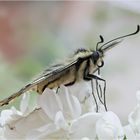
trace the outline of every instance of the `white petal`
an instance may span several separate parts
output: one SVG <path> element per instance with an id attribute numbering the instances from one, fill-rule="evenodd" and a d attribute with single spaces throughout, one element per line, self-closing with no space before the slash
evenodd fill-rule
<path id="1" fill-rule="evenodd" d="M 71 95 L 72 95 L 76 96 L 81 104 L 82 108 L 82 113 L 91 112 L 96 112 L 96 108 L 92 93 L 91 82 L 88 82 L 82 81 L 80 82 L 79 82 L 75 84 L 73 85 L 75 86 L 68 87 L 68 89 Z"/>
<path id="2" fill-rule="evenodd" d="M 88 97 L 86 98 L 85 98 L 84 102 L 82 102 L 81 106 L 82 104 L 82 113 L 92 112 L 96 112 L 96 108 L 93 102 L 93 97 Z"/>
<path id="3" fill-rule="evenodd" d="M 61 86 L 59 90 L 59 93 L 58 94 L 63 105 L 63 111 L 64 115 L 67 119 L 78 118 L 76 117 L 80 116 L 81 112 L 81 108 L 80 103 L 76 97 L 69 94 L 71 93 L 68 93 L 68 90 L 65 86 Z"/>
<path id="4" fill-rule="evenodd" d="M 96 128 L 96 132 L 99 139 L 100 140 L 108 139 L 108 140 L 112 139 L 123 138 L 124 134 L 123 131 L 122 126 L 118 117 L 113 112 L 109 111 L 109 112 L 104 113 L 102 118 L 97 121 Z"/>
<path id="5" fill-rule="evenodd" d="M 136 140 L 136 137 L 133 130 L 130 125 L 128 125 L 124 127 L 124 132 L 126 136 L 127 140 Z"/>
<path id="6" fill-rule="evenodd" d="M 68 140 L 69 139 L 68 132 L 61 129 L 58 129 L 57 126 L 51 123 L 47 125 L 45 125 L 37 129 L 31 131 L 26 138 L 26 140 L 33 140 L 31 139 L 36 140 L 42 140 L 40 139 L 44 140 L 42 139 L 47 140 L 62 140 L 60 139 L 66 140 L 64 139 Z"/>
<path id="7" fill-rule="evenodd" d="M 95 129 L 97 120 L 101 118 L 102 114 L 98 113 L 88 113 L 86 114 L 85 114 L 81 116 L 77 119 L 72 122 L 70 137 L 76 139 L 80 139 L 84 137 L 92 138 L 92 139 L 96 137 Z"/>
<path id="8" fill-rule="evenodd" d="M 33 129 L 29 132 L 27 136 L 27 140 L 30 139 L 28 140 L 35 139 L 46 139 L 51 140 L 58 139 L 58 140 L 63 138 L 63 139 L 67 138 L 68 131 L 67 130 L 67 126 L 69 125 L 67 125 L 65 120 L 61 111 L 59 111 L 58 113 L 57 111 L 55 118 L 55 122 L 51 123 L 53 122 L 51 122 L 46 125 L 42 125 L 41 127 L 34 129 Z"/>
<path id="9" fill-rule="evenodd" d="M 91 88 L 91 83 L 90 82 L 80 81 L 82 82 L 75 83 L 74 86 L 68 87 L 68 89 L 72 95 L 76 96 L 81 103 L 84 102 L 85 98 L 88 98 L 92 92 L 90 91 L 92 91 Z"/>
<path id="10" fill-rule="evenodd" d="M 54 122 L 56 126 L 60 129 L 60 128 L 65 129 L 69 128 L 68 127 L 68 126 L 64 117 L 61 111 L 60 111 L 56 113 L 55 120 Z"/>
<path id="11" fill-rule="evenodd" d="M 80 140 L 91 140 L 87 137 L 84 137 Z"/>
<path id="12" fill-rule="evenodd" d="M 134 109 L 129 115 L 128 117 L 128 121 L 135 134 L 140 134 L 140 91 L 137 91 L 136 96 L 138 103 L 136 107 Z"/>
<path id="13" fill-rule="evenodd" d="M 9 109 L 10 110 L 6 109 L 8 110 L 4 110 L 1 112 L 0 121 L 1 126 L 5 125 L 7 122 L 7 121 L 12 120 L 11 114 L 12 116 L 13 112 L 13 111 Z"/>
<path id="14" fill-rule="evenodd" d="M 13 140 L 24 139 L 24 135 L 23 137 L 22 133 L 20 133 L 17 131 L 16 130 L 14 127 L 7 125 L 4 127 L 4 136 L 6 139 L 7 140 Z"/>
<path id="15" fill-rule="evenodd" d="M 28 111 L 28 105 L 30 96 L 28 92 L 26 93 L 24 93 L 22 97 L 22 99 L 20 103 L 20 110 L 23 114 Z"/>
<path id="16" fill-rule="evenodd" d="M 20 117 L 21 119 L 22 113 L 23 112 L 18 111 L 15 107 L 11 107 L 11 109 L 8 109 L 4 110 L 1 112 L 0 123 L 2 126 L 6 124 L 11 123 L 11 122 L 19 119 Z"/>
<path id="17" fill-rule="evenodd" d="M 139 103 L 129 115 L 128 117 L 128 121 L 130 124 L 132 128 L 136 133 L 140 133 L 140 106 Z"/>
<path id="18" fill-rule="evenodd" d="M 56 132 L 58 129 L 57 130 L 56 125 L 50 123 L 50 124 L 45 125 L 37 129 L 32 130 L 31 132 L 30 130 L 30 134 L 29 132 L 26 138 L 26 140 L 34 140 L 43 139 L 47 139 L 47 136 L 51 134 Z"/>
<path id="19" fill-rule="evenodd" d="M 0 140 L 6 140 L 6 138 L 4 136 L 4 129 L 0 127 Z"/>
<path id="20" fill-rule="evenodd" d="M 136 140 L 140 140 L 140 133 L 139 133 L 137 134 L 136 135 Z"/>
<path id="21" fill-rule="evenodd" d="M 50 120 L 46 118 L 46 120 L 43 120 L 41 116 L 43 114 L 42 110 L 35 110 L 35 111 L 31 113 L 31 114 L 26 117 L 24 117 L 18 121 L 15 125 L 16 129 L 20 132 L 24 133 L 26 136 L 27 132 L 28 132 L 33 129 L 37 128 L 45 124 L 50 122 Z"/>
<path id="22" fill-rule="evenodd" d="M 18 110 L 13 106 L 12 105 L 11 110 L 13 113 L 12 115 L 11 113 L 11 117 L 14 119 L 16 119 L 22 116 L 24 114 Z"/>
<path id="23" fill-rule="evenodd" d="M 54 120 L 55 118 L 56 113 L 61 110 L 62 110 L 62 105 L 58 96 L 55 92 L 52 91 L 54 90 L 46 89 L 45 90 L 42 95 L 40 95 L 38 100 L 38 104 L 50 118 L 50 119 Z"/>
<path id="24" fill-rule="evenodd" d="M 29 132 L 33 129 L 35 129 L 41 127 L 41 126 L 50 122 L 50 120 L 48 119 L 45 120 L 40 117 L 43 113 L 41 109 L 37 110 L 36 110 L 31 113 L 27 116 L 25 117 L 21 117 L 17 120 L 16 120 L 9 122 L 5 128 L 5 135 L 7 138 L 11 138 L 10 137 L 14 139 L 19 138 L 24 138 L 27 134 Z"/>

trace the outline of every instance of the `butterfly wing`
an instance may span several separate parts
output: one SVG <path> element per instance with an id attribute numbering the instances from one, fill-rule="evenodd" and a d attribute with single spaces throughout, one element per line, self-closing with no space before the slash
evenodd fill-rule
<path id="1" fill-rule="evenodd" d="M 78 61 L 78 59 L 74 60 L 68 60 L 65 64 L 61 63 L 61 64 L 54 65 L 51 67 L 47 69 L 36 79 L 32 82 L 28 84 L 17 92 L 8 97 L 3 100 L 0 101 L 0 106 L 6 105 L 10 103 L 9 102 L 13 100 L 17 97 L 18 97 L 24 93 L 35 88 L 35 90 L 37 86 L 40 85 L 41 85 L 41 83 L 45 81 L 50 82 L 50 80 L 53 78 L 54 79 L 63 75 L 67 70 L 72 68 L 75 67 L 75 66 Z"/>

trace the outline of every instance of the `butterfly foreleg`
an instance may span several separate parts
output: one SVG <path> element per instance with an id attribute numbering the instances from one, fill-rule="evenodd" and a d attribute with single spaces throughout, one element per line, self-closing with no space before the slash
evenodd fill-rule
<path id="1" fill-rule="evenodd" d="M 106 98 L 106 94 L 105 96 L 106 90 L 106 80 L 99 77 L 95 75 L 89 74 L 87 76 L 92 78 L 96 80 L 96 86 L 97 94 L 101 103 L 104 105 L 106 111 L 107 111 Z M 99 85 L 100 90 L 101 94 L 101 98 L 99 95 L 98 86 L 98 80 L 101 81 L 105 82 L 104 83 L 103 95 L 103 99 L 104 101 L 101 100 L 102 94 L 101 86 Z"/>

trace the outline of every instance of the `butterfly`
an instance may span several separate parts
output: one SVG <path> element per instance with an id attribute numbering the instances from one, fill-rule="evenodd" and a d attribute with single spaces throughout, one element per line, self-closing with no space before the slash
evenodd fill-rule
<path id="1" fill-rule="evenodd" d="M 100 70 L 100 68 L 104 66 L 104 61 L 103 59 L 106 52 L 111 49 L 115 46 L 119 44 L 126 37 L 131 36 L 136 34 L 140 31 L 140 27 L 138 24 L 135 32 L 122 36 L 116 38 L 105 43 L 104 44 L 104 39 L 100 34 L 100 41 L 96 44 L 96 48 L 95 50 L 89 49 L 79 49 L 74 53 L 73 57 L 68 58 L 67 60 L 62 63 L 59 63 L 55 65 L 51 66 L 47 69 L 37 78 L 28 84 L 26 85 L 21 89 L 5 99 L 0 101 L 0 106 L 6 105 L 17 97 L 30 90 L 35 90 L 37 93 L 42 94 L 45 89 L 46 88 L 51 88 L 49 89 L 58 88 L 62 85 L 69 86 L 76 84 L 75 83 L 80 81 L 83 80 L 87 81 L 91 81 L 91 85 L 93 85 L 93 79 L 99 80 L 103 81 L 106 86 L 106 81 L 93 73 Z M 93 96 L 97 107 L 97 102 L 93 92 L 93 88 L 92 86 L 92 90 Z M 104 96 L 104 100 L 103 104 L 104 104 L 106 111 L 107 109 L 105 101 L 105 94 Z M 105 93 L 105 87 L 104 89 L 104 95 Z M 102 44 L 100 47 L 98 45 Z M 97 110 L 98 112 L 98 107 Z"/>

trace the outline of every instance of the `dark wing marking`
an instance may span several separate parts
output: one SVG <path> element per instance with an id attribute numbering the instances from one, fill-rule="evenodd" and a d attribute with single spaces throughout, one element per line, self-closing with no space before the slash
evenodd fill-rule
<path id="1" fill-rule="evenodd" d="M 81 48 L 79 49 L 74 53 L 77 54 L 80 52 L 87 52 L 87 49 Z"/>
<path id="2" fill-rule="evenodd" d="M 78 59 L 73 61 L 67 62 L 68 63 L 64 65 L 62 62 L 62 64 L 58 64 L 54 65 L 47 69 L 36 79 L 32 82 L 32 84 L 37 83 L 35 84 L 40 83 L 38 81 L 42 82 L 44 80 L 52 76 L 57 76 L 55 75 L 59 74 L 64 71 L 76 64 L 78 61 Z"/>

